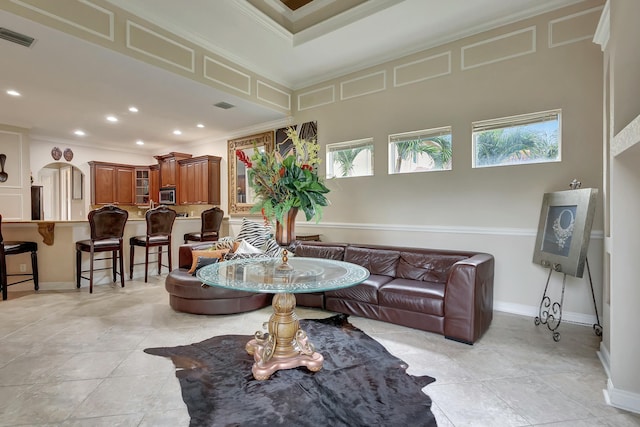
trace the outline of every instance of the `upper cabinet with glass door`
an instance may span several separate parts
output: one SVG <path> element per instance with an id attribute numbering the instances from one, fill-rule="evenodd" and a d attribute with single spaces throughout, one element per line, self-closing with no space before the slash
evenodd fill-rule
<path id="1" fill-rule="evenodd" d="M 150 168 L 136 168 L 135 173 L 135 204 L 145 206 L 150 204 Z"/>

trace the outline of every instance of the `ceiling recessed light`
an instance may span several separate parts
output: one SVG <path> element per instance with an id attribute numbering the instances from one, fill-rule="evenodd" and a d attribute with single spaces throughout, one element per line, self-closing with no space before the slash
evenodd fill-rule
<path id="1" fill-rule="evenodd" d="M 106 120 L 113 123 L 118 122 L 118 118 L 112 115 L 110 115 L 106 117 Z"/>
<path id="2" fill-rule="evenodd" d="M 17 97 L 21 96 L 21 93 L 15 90 L 7 90 L 6 93 L 11 96 Z"/>
<path id="3" fill-rule="evenodd" d="M 79 129 L 77 131 L 76 129 L 73 133 L 78 136 L 85 136 L 86 134 L 85 132 Z"/>
<path id="4" fill-rule="evenodd" d="M 176 135 L 180 135 L 183 133 L 179 130 L 177 129 L 173 131 L 173 134 Z"/>
<path id="5" fill-rule="evenodd" d="M 196 125 L 198 128 L 204 128 L 205 126 L 203 124 L 199 123 Z"/>
<path id="6" fill-rule="evenodd" d="M 144 141 L 140 140 L 137 140 L 136 143 L 138 145 L 144 145 Z"/>
<path id="7" fill-rule="evenodd" d="M 138 108 L 134 107 L 136 106 L 130 106 L 128 110 L 133 113 L 137 113 L 139 111 Z"/>

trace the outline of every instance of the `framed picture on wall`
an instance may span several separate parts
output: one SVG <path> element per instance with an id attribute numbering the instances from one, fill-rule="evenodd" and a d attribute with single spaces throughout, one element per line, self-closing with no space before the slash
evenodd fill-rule
<path id="1" fill-rule="evenodd" d="M 256 151 L 273 150 L 274 144 L 274 131 L 265 132 L 244 137 L 228 140 L 228 174 L 229 214 L 252 215 L 250 211 L 254 204 L 254 199 L 255 195 L 248 181 L 249 177 L 248 172 L 243 162 L 238 159 L 236 153 L 238 151 L 243 151 L 246 157 L 250 158 Z"/>
<path id="2" fill-rule="evenodd" d="M 533 258 L 533 262 L 560 272 L 577 277 L 582 277 L 590 238 L 598 190 L 591 188 L 585 189 L 575 189 L 544 194 L 540 216 Z"/>
<path id="3" fill-rule="evenodd" d="M 288 127 L 276 129 L 275 136 L 275 146 L 279 153 L 284 157 L 292 150 L 293 146 L 292 141 L 287 139 L 287 132 Z M 309 141 L 313 140 L 317 140 L 317 121 L 304 122 L 306 123 L 291 125 L 291 127 L 297 131 L 299 138 Z"/>

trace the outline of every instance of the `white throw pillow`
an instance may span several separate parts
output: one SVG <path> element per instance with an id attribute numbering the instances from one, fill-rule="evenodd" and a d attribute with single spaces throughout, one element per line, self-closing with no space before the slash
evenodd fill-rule
<path id="1" fill-rule="evenodd" d="M 238 248 L 233 252 L 236 254 L 263 254 L 264 252 L 260 249 L 252 245 L 245 240 L 241 240 L 239 245 Z"/>
<path id="2" fill-rule="evenodd" d="M 230 252 L 225 255 L 225 260 L 231 260 L 253 258 L 263 258 L 268 256 L 260 249 L 255 247 L 247 242 L 243 240 L 238 242 L 237 241 L 238 247 L 234 252 Z"/>

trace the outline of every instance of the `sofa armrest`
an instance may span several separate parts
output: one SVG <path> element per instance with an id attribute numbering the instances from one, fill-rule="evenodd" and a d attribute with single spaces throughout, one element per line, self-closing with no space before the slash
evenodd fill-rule
<path id="1" fill-rule="evenodd" d="M 481 337 L 488 328 L 492 320 L 493 306 L 494 257 L 489 254 L 481 253 L 455 263 L 451 270 L 445 287 L 444 318 L 444 334 L 447 338 L 471 344 Z"/>
<path id="2" fill-rule="evenodd" d="M 208 249 L 215 245 L 215 242 L 199 242 L 197 243 L 192 243 L 184 244 L 180 245 L 179 250 L 178 268 L 185 268 L 190 269 L 193 261 L 192 256 L 192 249 L 204 250 Z"/>

